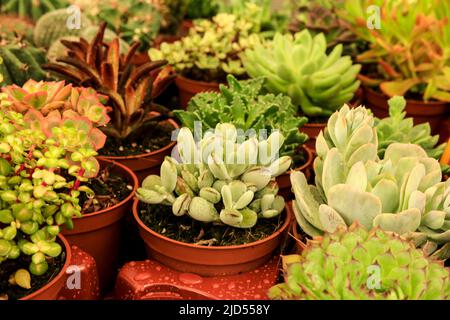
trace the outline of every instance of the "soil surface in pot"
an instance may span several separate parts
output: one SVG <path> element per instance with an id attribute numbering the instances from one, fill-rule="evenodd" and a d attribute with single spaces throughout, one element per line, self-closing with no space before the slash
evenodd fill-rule
<path id="1" fill-rule="evenodd" d="M 159 205 L 152 205 L 143 203 L 139 203 L 138 209 L 140 218 L 145 225 L 154 231 L 164 236 L 180 242 L 199 245 L 210 246 L 221 246 L 242 245 L 261 240 L 271 235 L 281 227 L 284 223 L 283 214 L 271 219 L 259 219 L 255 227 L 247 229 L 243 229 L 212 223 L 206 224 L 195 220 L 187 216 L 178 217 L 173 214 L 171 206 Z"/>
<path id="2" fill-rule="evenodd" d="M 330 117 L 318 117 L 320 116 L 314 117 L 309 117 L 304 114 L 300 113 L 300 116 L 303 116 L 308 118 L 308 120 L 307 124 L 320 124 L 327 123 L 329 118 Z"/>
<path id="3" fill-rule="evenodd" d="M 306 163 L 307 159 L 307 155 L 306 151 L 302 148 L 297 148 L 297 149 L 293 155 L 291 155 L 292 160 L 291 169 L 295 169 L 300 167 L 304 165 Z"/>
<path id="4" fill-rule="evenodd" d="M 81 193 L 80 198 L 80 204 L 82 208 L 82 213 L 87 214 L 95 212 L 114 206 L 123 200 L 132 192 L 133 188 L 130 181 L 127 178 L 113 172 L 112 171 L 113 165 L 109 165 L 101 169 L 96 178 L 92 179 L 87 183 L 85 185 L 92 189 L 95 193 L 95 196 L 91 198 L 87 197 L 85 193 Z"/>
<path id="5" fill-rule="evenodd" d="M 49 267 L 46 273 L 40 276 L 31 275 L 31 289 L 26 289 L 9 283 L 10 276 L 20 269 L 24 269 L 28 270 L 29 265 L 31 261 L 31 256 L 23 254 L 17 259 L 3 261 L 0 265 L 0 300 L 17 300 L 31 294 L 45 286 L 47 284 L 60 273 L 64 265 L 66 255 L 64 251 L 56 258 L 48 258 L 47 262 Z"/>
<path id="6" fill-rule="evenodd" d="M 147 125 L 146 127 L 137 134 L 130 136 L 123 140 L 116 139 L 112 137 L 108 137 L 104 147 L 98 152 L 103 156 L 130 156 L 148 153 L 156 151 L 170 144 L 172 131 L 175 130 L 173 126 L 166 122 L 162 122 L 160 123 L 155 123 Z"/>

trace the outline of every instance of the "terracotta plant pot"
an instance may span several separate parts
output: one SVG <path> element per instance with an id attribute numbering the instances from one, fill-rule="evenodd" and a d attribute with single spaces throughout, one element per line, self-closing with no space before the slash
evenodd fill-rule
<path id="1" fill-rule="evenodd" d="M 189 32 L 189 31 L 194 25 L 194 24 L 193 20 L 188 19 L 184 19 L 186 20 L 183 20 L 181 26 L 180 25 L 179 35 L 182 36 L 186 36 Z"/>
<path id="2" fill-rule="evenodd" d="M 295 243 L 293 253 L 297 254 L 301 254 L 306 246 L 305 241 L 305 236 L 304 236 L 300 233 L 299 226 L 295 217 L 294 210 L 293 212 L 292 206 L 292 202 L 290 202 L 286 205 L 288 212 L 289 210 L 290 214 L 293 218 L 291 221 L 290 228 L 289 227 L 291 237 L 294 239 Z"/>
<path id="3" fill-rule="evenodd" d="M 124 165 L 133 171 L 137 177 L 139 182 L 142 182 L 148 175 L 153 174 L 159 174 L 159 168 L 165 157 L 170 155 L 172 149 L 176 143 L 175 141 L 171 141 L 169 144 L 162 148 L 153 152 L 136 155 L 126 156 L 99 156 L 98 158 L 117 162 Z M 164 121 L 170 124 L 174 129 L 174 130 L 179 128 L 178 124 L 172 119 L 169 119 Z"/>
<path id="4" fill-rule="evenodd" d="M 194 273 L 203 276 L 221 276 L 238 274 L 252 270 L 260 266 L 269 260 L 276 249 L 280 247 L 292 219 L 290 211 L 285 210 L 285 220 L 280 229 L 270 236 L 264 239 L 258 241 L 242 245 L 217 247 L 211 246 L 204 246 L 180 242 L 166 237 L 148 228 L 140 219 L 138 213 L 138 207 L 139 201 L 136 199 L 133 204 L 133 215 L 138 224 L 140 234 L 146 245 L 147 252 L 150 257 L 163 264 L 171 268 L 181 272 Z"/>
<path id="5" fill-rule="evenodd" d="M 209 83 L 200 81 L 192 80 L 180 75 L 175 78 L 175 82 L 179 90 L 180 102 L 181 107 L 185 109 L 188 105 L 188 104 L 192 97 L 198 93 L 205 92 L 219 92 L 219 84 L 214 82 Z"/>
<path id="6" fill-rule="evenodd" d="M 75 245 L 93 256 L 97 264 L 100 281 L 100 287 L 102 290 L 113 284 L 114 277 L 117 271 L 117 265 L 120 242 L 121 220 L 131 209 L 131 201 L 138 186 L 138 180 L 132 171 L 122 164 L 110 160 L 102 159 L 98 159 L 102 167 L 113 163 L 112 171 L 128 179 L 133 186 L 132 192 L 123 200 L 117 204 L 109 208 L 93 213 L 83 215 L 83 217 L 73 219 L 74 225 L 73 230 L 63 229 L 62 233 L 66 237 L 70 244 Z"/>
<path id="7" fill-rule="evenodd" d="M 311 175 L 311 169 L 314 157 L 312 152 L 307 146 L 301 146 L 302 149 L 306 155 L 306 162 L 300 167 L 289 171 L 281 175 L 276 178 L 279 188 L 279 195 L 283 196 L 285 199 L 289 199 L 292 195 L 291 188 L 290 175 L 291 171 L 299 171 L 303 172 L 308 181 Z"/>
<path id="8" fill-rule="evenodd" d="M 67 279 L 66 274 L 67 269 L 72 263 L 72 252 L 69 244 L 65 237 L 61 235 L 58 235 L 59 243 L 63 246 L 66 257 L 64 264 L 62 268 L 58 274 L 51 281 L 41 288 L 33 293 L 22 298 L 21 300 L 56 300 L 60 291 L 62 290 L 65 285 Z"/>
<path id="9" fill-rule="evenodd" d="M 450 104 L 444 102 L 434 101 L 428 102 L 412 100 L 407 100 L 407 104 L 405 110 L 407 114 L 407 117 L 412 117 L 415 124 L 429 122 L 432 132 L 436 134 L 441 123 L 450 113 Z M 364 87 L 367 107 L 371 109 L 376 117 L 381 118 L 387 117 L 389 115 L 388 111 L 389 111 L 387 102 L 389 97 L 381 93 L 379 93 L 370 88 Z"/>

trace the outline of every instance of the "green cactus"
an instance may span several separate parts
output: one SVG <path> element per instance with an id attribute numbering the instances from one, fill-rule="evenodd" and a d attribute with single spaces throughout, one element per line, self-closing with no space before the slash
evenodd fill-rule
<path id="1" fill-rule="evenodd" d="M 72 14 L 65 9 L 60 9 L 48 13 L 42 16 L 37 22 L 35 27 L 33 36 L 35 45 L 41 47 L 48 49 L 56 40 L 64 36 L 77 36 L 81 34 L 85 28 L 90 27 L 93 23 L 83 14 L 80 15 L 80 26 L 75 25 L 77 21 L 72 21 Z"/>
<path id="2" fill-rule="evenodd" d="M 324 34 L 319 34 L 313 37 L 307 29 L 293 36 L 277 34 L 269 45 L 257 45 L 256 48 L 247 50 L 243 58 L 245 70 L 252 77 L 259 77 L 263 76 L 267 78 L 266 87 L 272 93 L 282 93 L 290 96 L 293 103 L 301 109 L 306 116 L 329 116 L 343 104 L 351 100 L 360 83 L 356 78 L 362 66 L 353 64 L 350 56 L 341 56 L 343 45 L 337 45 L 330 54 L 326 53 L 327 46 Z"/>
<path id="3" fill-rule="evenodd" d="M 193 219 L 206 223 L 215 222 L 239 228 L 250 228 L 254 226 L 259 218 L 271 218 L 279 215 L 284 209 L 284 199 L 277 195 L 278 187 L 274 178 L 287 170 L 291 164 L 291 158 L 286 156 L 275 159 L 285 138 L 278 132 L 274 132 L 265 140 L 254 137 L 242 142 L 241 136 L 232 124 L 217 124 L 214 132 L 207 132 L 204 138 L 196 144 L 191 131 L 187 128 L 182 128 L 178 134 L 177 144 L 181 162 L 167 156 L 161 167 L 160 176 L 151 175 L 146 178 L 137 192 L 137 196 L 140 201 L 151 204 L 159 204 L 171 206 L 173 214 L 177 216 L 188 215 Z"/>
<path id="4" fill-rule="evenodd" d="M 345 228 L 316 240 L 309 241 L 301 256 L 292 255 L 283 257 L 283 266 L 285 273 L 285 282 L 271 288 L 268 295 L 272 299 L 333 300 L 450 300 L 450 275 L 443 263 L 427 257 L 411 243 L 397 235 L 377 229 L 370 231 L 353 224 L 348 230 Z"/>
<path id="5" fill-rule="evenodd" d="M 420 146 L 412 144 L 393 143 L 386 148 L 383 159 L 378 158 L 378 140 L 373 117 L 367 109 L 360 107 L 353 109 L 346 106 L 331 116 L 325 130 L 319 134 L 316 143 L 317 157 L 314 162 L 315 186 L 308 186 L 305 176 L 300 172 L 291 173 L 291 181 L 296 199 L 292 204 L 298 223 L 305 232 L 312 236 L 321 235 L 325 232 L 332 232 L 339 226 L 347 226 L 358 220 L 363 227 L 369 229 L 378 226 L 387 231 L 392 231 L 414 240 L 418 246 L 423 246 L 426 251 L 444 259 L 449 255 L 450 227 L 449 215 L 450 205 L 450 182 L 441 182 L 442 174 L 439 163 L 436 159 L 430 158 Z M 442 244 L 439 250 L 435 251 Z"/>
<path id="6" fill-rule="evenodd" d="M 37 1 L 33 0 L 6 0 L 1 9 L 6 13 L 10 13 L 17 14 L 21 18 L 27 18 L 36 21 L 44 14 L 51 11 L 68 6 L 68 1 L 64 0 L 41 0 Z"/>
<path id="7" fill-rule="evenodd" d="M 212 17 L 218 13 L 219 6 L 219 2 L 216 0 L 207 1 L 201 0 L 188 0 L 189 3 L 186 15 L 186 19 L 208 19 Z"/>

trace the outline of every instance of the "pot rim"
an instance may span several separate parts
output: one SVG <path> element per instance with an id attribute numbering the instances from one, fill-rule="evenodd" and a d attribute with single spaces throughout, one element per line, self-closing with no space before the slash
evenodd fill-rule
<path id="1" fill-rule="evenodd" d="M 282 174 L 280 176 L 286 175 L 290 175 L 293 171 L 301 171 L 306 169 L 310 166 L 314 159 L 313 151 L 308 147 L 304 144 L 305 145 L 301 145 L 301 148 L 306 151 L 307 156 L 307 160 L 304 164 L 299 167 L 291 169 L 289 171 Z"/>
<path id="2" fill-rule="evenodd" d="M 59 273 L 49 282 L 44 286 L 30 294 L 21 298 L 21 299 L 18 300 L 31 300 L 37 296 L 41 294 L 47 290 L 61 280 L 62 277 L 66 275 L 67 268 L 68 268 L 71 263 L 72 258 L 72 254 L 70 245 L 66 238 L 61 234 L 63 233 L 59 233 L 58 236 L 59 239 L 63 245 L 65 249 L 66 254 L 66 258 L 64 264 L 61 269 Z"/>
<path id="3" fill-rule="evenodd" d="M 90 217 L 101 214 L 107 213 L 110 211 L 114 210 L 129 201 L 135 194 L 139 185 L 139 183 L 137 177 L 131 169 L 124 165 L 119 162 L 109 159 L 101 158 L 97 160 L 99 160 L 104 161 L 119 167 L 128 173 L 128 174 L 131 178 L 133 183 L 133 189 L 127 197 L 115 205 L 111 207 L 106 208 L 99 211 L 94 212 L 87 214 L 83 214 L 82 217 L 75 217 L 73 218 L 75 221 L 81 219 Z"/>
<path id="4" fill-rule="evenodd" d="M 315 127 L 313 128 L 322 127 L 326 127 L 327 123 L 328 122 L 322 122 L 320 123 L 306 123 L 301 127 Z"/>
<path id="5" fill-rule="evenodd" d="M 421 104 L 429 106 L 440 106 L 449 104 L 447 102 L 439 101 L 429 101 L 410 99 L 404 99 L 408 102 L 416 104 Z M 387 100 L 390 98 L 392 98 L 383 93 L 378 92 L 375 90 L 367 86 L 362 86 L 366 92 L 367 91 L 370 94 L 372 94 L 377 96 L 381 98 L 381 97 Z"/>
<path id="6" fill-rule="evenodd" d="M 215 81 L 211 82 L 202 81 L 198 80 L 194 80 L 186 77 L 180 74 L 177 74 L 175 81 L 180 81 L 187 83 L 196 83 L 194 84 L 210 87 L 219 87 L 221 83 Z"/>
<path id="7" fill-rule="evenodd" d="M 218 251 L 227 251 L 240 249 L 244 249 L 257 246 L 271 241 L 276 238 L 281 234 L 288 228 L 291 223 L 292 218 L 291 213 L 287 208 L 287 203 L 285 203 L 285 208 L 282 213 L 285 212 L 285 219 L 281 227 L 268 237 L 249 243 L 244 244 L 240 245 L 222 246 L 204 246 L 182 242 L 164 236 L 154 231 L 145 225 L 139 217 L 137 208 L 140 201 L 136 197 L 133 202 L 132 212 L 135 219 L 138 223 L 140 228 L 153 235 L 161 240 L 172 243 L 172 244 L 187 248 L 196 249 L 206 250 L 211 252 Z"/>
<path id="8" fill-rule="evenodd" d="M 154 156 L 158 154 L 166 151 L 169 149 L 174 147 L 176 143 L 176 141 L 171 141 L 171 142 L 162 148 L 149 153 L 145 153 L 136 155 L 122 156 L 109 156 L 99 155 L 98 157 L 99 159 L 103 159 L 115 161 L 125 160 L 136 159 L 144 158 Z M 179 129 L 180 127 L 174 120 L 169 118 L 170 119 L 164 120 L 170 123 L 174 128 L 175 129 Z M 157 112 L 153 112 L 156 116 L 160 114 Z"/>

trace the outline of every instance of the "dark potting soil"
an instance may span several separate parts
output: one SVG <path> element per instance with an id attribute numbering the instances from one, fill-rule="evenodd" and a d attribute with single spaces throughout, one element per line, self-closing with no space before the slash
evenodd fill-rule
<path id="1" fill-rule="evenodd" d="M 102 210 L 114 206 L 126 198 L 133 190 L 132 182 L 127 179 L 127 178 L 112 172 L 112 165 L 101 169 L 96 178 L 92 179 L 87 183 L 85 185 L 92 189 L 95 193 L 94 198 L 88 198 L 85 193 L 82 193 L 80 197 L 80 204 L 82 208 L 82 213 L 86 214 Z"/>
<path id="2" fill-rule="evenodd" d="M 193 219 L 187 215 L 178 217 L 173 214 L 170 206 L 140 203 L 138 208 L 139 212 L 139 216 L 145 225 L 154 231 L 167 237 L 181 242 L 207 246 L 222 246 L 241 245 L 257 241 L 265 238 L 271 235 L 281 227 L 284 223 L 283 214 L 271 219 L 259 219 L 255 227 L 246 229 L 236 228 L 217 223 L 212 223 L 206 224 Z"/>
<path id="3" fill-rule="evenodd" d="M 304 165 L 308 159 L 307 160 L 307 155 L 306 151 L 302 148 L 298 148 L 293 155 L 291 155 L 292 160 L 291 169 L 295 169 L 300 167 Z"/>
<path id="4" fill-rule="evenodd" d="M 158 123 L 146 126 L 145 130 L 143 130 L 137 135 L 132 136 L 123 140 L 121 140 L 110 137 L 106 140 L 105 146 L 101 149 L 99 153 L 104 156 L 128 156 L 144 154 L 156 151 L 168 145 L 171 141 L 171 137 L 174 127 L 167 123 Z"/>
<path id="5" fill-rule="evenodd" d="M 31 276 L 31 288 L 27 290 L 16 285 L 10 285 L 9 280 L 10 276 L 20 269 L 24 269 L 28 270 L 29 265 L 31 261 L 31 257 L 23 254 L 18 258 L 13 260 L 6 260 L 1 263 L 0 268 L 0 300 L 18 300 L 42 288 L 59 274 L 63 267 L 66 259 L 66 253 L 63 251 L 57 258 L 50 258 L 47 260 L 49 267 L 47 272 L 41 276 Z"/>

